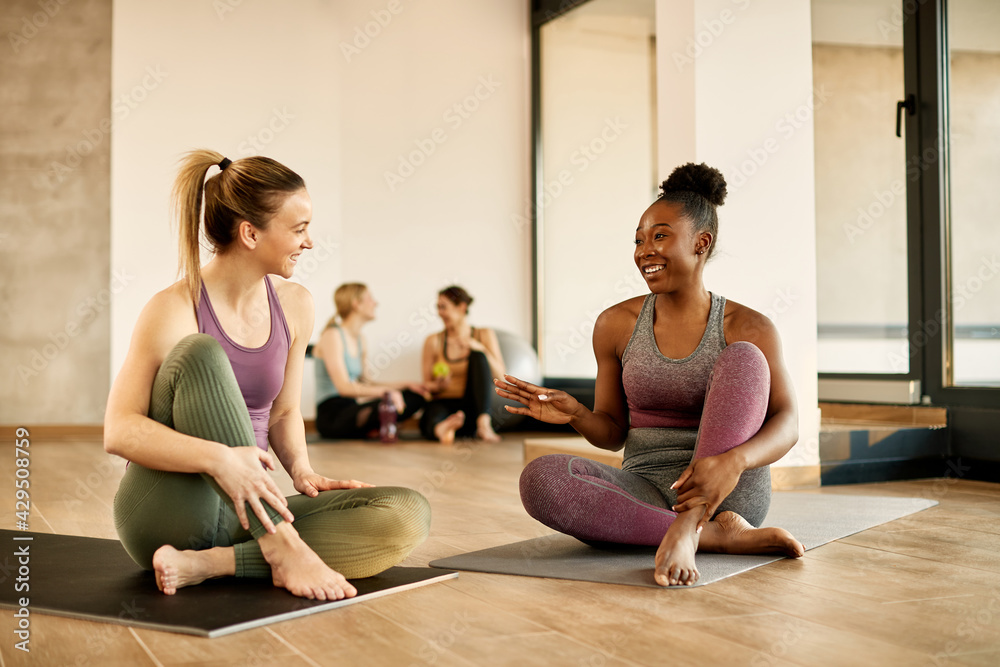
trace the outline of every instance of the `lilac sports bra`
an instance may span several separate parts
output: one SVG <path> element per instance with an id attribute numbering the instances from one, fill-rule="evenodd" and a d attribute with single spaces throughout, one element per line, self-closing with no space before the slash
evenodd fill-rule
<path id="1" fill-rule="evenodd" d="M 268 446 L 268 426 L 272 404 L 283 386 L 285 369 L 291 340 L 289 329 L 270 277 L 265 276 L 270 315 L 270 334 L 266 343 L 258 348 L 248 348 L 235 343 L 222 329 L 203 283 L 197 313 L 199 332 L 210 335 L 218 341 L 229 359 L 249 413 L 258 447 L 267 452 Z"/>

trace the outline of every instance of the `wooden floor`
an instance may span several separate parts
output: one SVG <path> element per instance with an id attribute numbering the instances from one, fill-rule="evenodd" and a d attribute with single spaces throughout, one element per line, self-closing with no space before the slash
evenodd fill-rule
<path id="1" fill-rule="evenodd" d="M 454 580 L 214 640 L 34 614 L 30 657 L 13 648 L 13 611 L 0 610 L 1 665 L 283 665 L 572 665 L 599 667 L 609 665 L 1000 665 L 1000 485 L 956 480 L 926 481 L 826 488 L 802 493 L 860 494 L 929 497 L 941 502 L 937 507 L 809 551 L 803 559 L 777 562 L 705 587 L 688 590 L 663 590 L 463 572 Z M 525 515 L 516 494 L 524 434 L 515 434 L 496 446 L 462 442 L 450 447 L 416 441 L 397 445 L 316 443 L 309 447 L 315 468 L 329 476 L 417 488 L 430 499 L 435 514 L 430 538 L 403 564 L 422 565 L 435 558 L 535 537 L 551 532 Z M 124 463 L 107 456 L 97 440 L 32 443 L 32 530 L 114 539 L 111 504 Z M 13 466 L 4 462 L 0 479 L 6 501 L 0 509 L 0 528 L 14 528 Z"/>

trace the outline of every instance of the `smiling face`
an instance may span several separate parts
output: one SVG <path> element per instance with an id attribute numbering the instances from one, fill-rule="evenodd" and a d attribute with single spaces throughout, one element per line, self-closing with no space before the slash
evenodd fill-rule
<path id="1" fill-rule="evenodd" d="M 437 312 L 446 327 L 457 325 L 463 321 L 467 312 L 467 304 L 455 304 L 447 297 L 439 294 L 437 302 Z"/>
<path id="2" fill-rule="evenodd" d="M 690 221 L 681 214 L 682 207 L 678 204 L 665 202 L 656 202 L 648 208 L 641 218 L 635 233 L 634 261 L 652 293 L 667 293 L 700 282 L 705 254 L 713 239 L 709 232 L 696 233 Z"/>
<path id="3" fill-rule="evenodd" d="M 263 231 L 258 230 L 259 238 L 258 250 L 262 252 L 262 259 L 267 265 L 268 273 L 277 274 L 286 279 L 292 276 L 295 266 L 303 251 L 312 248 L 312 242 L 307 229 L 312 217 L 311 200 L 307 191 L 303 189 L 288 195 L 279 209 Z"/>

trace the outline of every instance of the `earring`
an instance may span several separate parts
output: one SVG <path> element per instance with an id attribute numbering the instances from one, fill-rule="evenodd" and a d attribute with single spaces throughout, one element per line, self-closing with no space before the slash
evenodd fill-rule
<path id="1" fill-rule="evenodd" d="M 700 255 L 704 254 L 704 250 L 703 249 L 696 252 L 698 253 L 696 254 Z"/>

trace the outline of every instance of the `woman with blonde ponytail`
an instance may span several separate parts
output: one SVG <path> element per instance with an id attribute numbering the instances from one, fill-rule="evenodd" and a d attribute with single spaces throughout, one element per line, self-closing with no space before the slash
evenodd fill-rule
<path id="1" fill-rule="evenodd" d="M 394 383 L 376 384 L 366 377 L 367 348 L 361 330 L 364 325 L 375 319 L 375 310 L 378 305 L 367 286 L 361 283 L 344 283 L 335 290 L 334 301 L 337 313 L 327 324 L 313 352 L 315 363 L 317 413 L 316 428 L 324 438 L 366 438 L 379 429 L 378 400 L 387 394 L 394 405 L 400 421 L 408 419 L 423 407 L 429 394 L 427 387 L 418 383 Z"/>
<path id="2" fill-rule="evenodd" d="M 172 197 L 179 222 L 181 280 L 152 297 L 139 317 L 126 359 L 110 392 L 105 419 L 105 449 L 130 461 L 113 504 L 116 527 L 124 548 L 139 565 L 155 571 L 157 585 L 166 595 L 214 576 L 270 577 L 274 584 L 300 596 L 332 601 L 357 594 L 347 579 L 373 575 L 397 563 L 426 538 L 430 517 L 427 499 L 410 489 L 372 486 L 355 480 L 336 480 L 317 474 L 309 464 L 300 405 L 304 354 L 315 323 L 312 297 L 305 288 L 289 280 L 301 253 L 313 247 L 308 232 L 312 206 L 302 178 L 273 159 L 255 156 L 231 161 L 218 153 L 199 149 L 184 156 Z M 270 448 L 289 474 L 299 494 L 284 498 L 266 470 L 276 467 Z M 199 242 L 204 235 L 212 251 L 212 259 L 201 267 Z"/>

